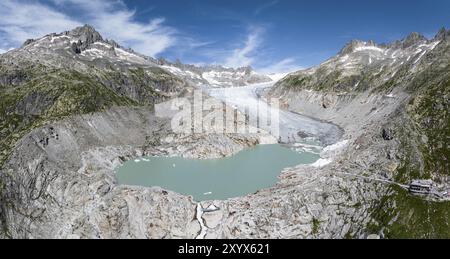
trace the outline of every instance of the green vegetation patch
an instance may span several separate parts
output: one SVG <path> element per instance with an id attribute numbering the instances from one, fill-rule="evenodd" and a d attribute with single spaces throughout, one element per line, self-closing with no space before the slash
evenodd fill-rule
<path id="1" fill-rule="evenodd" d="M 51 72 L 45 71 L 44 74 L 17 86 L 9 85 L 9 87 L 0 91 L 0 134 L 1 138 L 0 143 L 0 167 L 4 163 L 15 144 L 20 138 L 34 128 L 44 125 L 47 121 L 58 120 L 71 115 L 83 114 L 101 111 L 113 106 L 138 105 L 138 103 L 130 98 L 119 95 L 115 92 L 101 83 L 97 78 L 74 71 L 60 70 L 55 70 Z"/>
<path id="2" fill-rule="evenodd" d="M 450 202 L 435 202 L 426 200 L 422 197 L 410 195 L 408 191 L 404 190 L 394 185 L 391 190 L 391 194 L 384 197 L 373 207 L 371 215 L 374 220 L 368 227 L 369 233 L 378 233 L 382 231 L 386 238 L 393 239 L 405 238 L 410 239 L 424 238 L 429 239 L 439 238 L 446 239 L 450 238 Z"/>

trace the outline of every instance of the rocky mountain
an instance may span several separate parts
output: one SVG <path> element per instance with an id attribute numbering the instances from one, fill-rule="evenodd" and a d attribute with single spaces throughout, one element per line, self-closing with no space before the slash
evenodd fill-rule
<path id="1" fill-rule="evenodd" d="M 271 82 L 272 80 L 269 76 L 256 73 L 251 67 L 243 67 L 235 69 L 233 68 L 228 68 L 218 65 L 213 65 L 198 67 L 200 66 L 182 64 L 180 61 L 173 63 L 169 62 L 163 59 L 159 59 L 159 63 L 161 67 L 186 80 L 191 82 L 196 85 L 219 88 L 232 87 L 245 86 L 258 83 Z"/>
<path id="2" fill-rule="evenodd" d="M 330 166 L 329 170 L 346 174 L 393 182 L 402 185 L 409 185 L 414 179 L 432 180 L 437 189 L 444 193 L 450 190 L 449 150 L 450 126 L 450 31 L 443 29 L 432 39 L 428 39 L 417 33 L 413 33 L 401 40 L 386 44 L 377 44 L 372 41 L 351 41 L 334 57 L 315 67 L 290 74 L 277 83 L 267 94 L 274 97 L 280 97 L 286 108 L 304 114 L 336 123 L 344 129 L 349 143 L 344 156 L 339 157 L 339 161 Z M 450 205 L 448 202 L 424 202 L 391 184 L 380 187 L 373 181 L 373 190 L 377 189 L 378 199 L 365 213 L 369 214 L 368 226 L 372 231 L 381 233 L 386 237 L 448 237 Z"/>
<path id="3" fill-rule="evenodd" d="M 113 106 L 132 105 L 150 105 L 179 95 L 193 87 L 189 83 L 158 66 L 155 60 L 123 48 L 112 41 L 106 40 L 90 26 L 85 26 L 59 34 L 51 34 L 36 40 L 27 40 L 22 47 L 0 55 L 0 145 L 1 149 L 0 164 L 5 160 L 15 142 L 24 134 L 50 120 L 55 120 L 76 114 L 83 114 L 101 111 Z"/>
<path id="4" fill-rule="evenodd" d="M 158 67 L 155 59 L 136 53 L 132 50 L 123 48 L 114 41 L 105 39 L 91 26 L 87 25 L 77 28 L 71 31 L 67 31 L 59 34 L 53 33 L 45 36 L 39 39 L 31 39 L 26 41 L 21 48 L 16 49 L 5 54 L 2 59 L 8 61 L 13 59 L 26 60 L 30 62 L 37 62 L 41 64 L 61 68 L 70 68 L 82 71 L 88 71 L 92 67 L 99 69 L 121 69 L 141 67 L 145 66 L 152 67 Z"/>
<path id="5" fill-rule="evenodd" d="M 158 61 L 122 47 L 113 41 L 104 39 L 93 27 L 87 25 L 64 33 L 47 35 L 39 39 L 27 40 L 22 47 L 0 55 L 0 238 L 87 237 L 161 237 L 163 232 L 178 229 L 182 232 L 168 234 L 173 237 L 196 236 L 196 223 L 191 221 L 191 214 L 195 206 L 190 198 L 182 198 L 178 195 L 155 189 L 149 189 L 143 193 L 139 189 L 118 187 L 112 170 L 96 166 L 114 163 L 140 155 L 174 155 L 198 157 L 222 157 L 256 144 L 260 141 L 258 135 L 232 136 L 225 135 L 213 136 L 208 135 L 188 136 L 170 135 L 170 120 L 166 118 L 156 118 L 153 104 L 179 96 L 188 96 L 196 86 L 211 84 L 206 78 L 221 81 L 213 86 L 232 86 L 268 80 L 257 76 L 248 68 L 234 70 L 220 67 L 199 68 L 180 64 L 162 64 Z M 109 218 L 122 213 L 113 200 L 140 199 L 138 213 L 146 206 L 151 213 L 140 223 L 150 226 L 148 234 L 130 233 L 113 231 L 107 234 L 101 225 L 110 225 Z M 126 223 L 128 217 L 134 221 L 141 217 L 127 212 L 123 219 L 117 218 L 119 225 Z M 84 221 L 81 225 L 96 226 L 89 230 L 75 226 L 79 220 Z M 181 219 L 187 223 L 174 228 L 168 225 Z M 87 207 L 100 209 L 89 216 L 85 217 Z M 95 218 L 94 214 L 101 218 L 99 223 L 88 222 L 88 218 Z M 105 212 L 103 202 L 111 203 L 111 212 Z M 67 232 L 62 229 L 72 224 L 76 230 Z M 157 209 L 157 203 L 174 212 Z M 158 219 L 162 224 L 157 223 L 155 214 L 167 214 Z M 95 157 L 104 160 L 106 164 L 95 162 Z M 190 74 L 199 73 L 199 80 Z M 154 199 L 156 203 L 150 202 L 146 199 Z M 96 152 L 104 153 L 97 157 Z M 175 211 L 184 210 L 184 214 Z M 90 171 L 93 177 L 87 176 Z M 104 151 L 112 153 L 108 156 Z"/>
<path id="6" fill-rule="evenodd" d="M 0 96 L 2 100 L 0 104 L 0 127 L 2 154 L 0 154 L 0 161 L 4 160 L 8 151 L 16 140 L 37 123 L 78 113 L 85 113 L 103 110 L 112 106 L 129 105 L 150 105 L 183 94 L 197 86 L 220 87 L 236 86 L 267 81 L 271 80 L 254 72 L 250 68 L 228 69 L 219 66 L 201 67 L 159 61 L 123 47 L 112 40 L 104 39 L 92 26 L 87 25 L 58 34 L 54 33 L 38 39 L 27 40 L 22 47 L 8 52 L 0 56 Z"/>
<path id="7" fill-rule="evenodd" d="M 349 42 L 338 54 L 338 55 L 315 67 L 288 75 L 280 84 L 300 88 L 333 91 L 344 93 L 347 91 L 364 91 L 368 89 L 374 89 L 383 85 L 386 88 L 391 88 L 385 84 L 389 83 L 396 84 L 401 82 L 397 79 L 407 75 L 413 76 L 420 72 L 425 62 L 430 62 L 427 58 L 445 38 L 446 33 L 442 31 L 434 39 L 428 40 L 423 36 L 416 33 L 411 34 L 403 40 L 394 42 L 390 44 L 377 44 L 371 40 L 367 42 L 356 40 Z"/>
<path id="8" fill-rule="evenodd" d="M 14 58 L 25 59 L 56 67 L 69 67 L 84 72 L 88 71 L 92 65 L 98 69 L 117 70 L 121 70 L 133 68 L 150 67 L 154 69 L 160 68 L 179 77 L 193 85 L 197 85 L 213 87 L 225 87 L 242 86 L 255 83 L 268 82 L 272 80 L 267 76 L 258 74 L 253 71 L 251 67 L 245 67 L 236 69 L 219 66 L 209 66 L 199 67 L 192 65 L 183 64 L 179 61 L 173 63 L 169 62 L 162 58 L 157 60 L 135 52 L 131 49 L 124 48 L 112 40 L 104 39 L 92 26 L 86 25 L 75 29 L 58 34 L 54 33 L 46 36 L 37 40 L 33 39 L 27 40 L 21 48 L 8 53 L 7 57 Z"/>
<path id="9" fill-rule="evenodd" d="M 179 96 L 188 96 L 195 87 L 209 85 L 201 73 L 224 73 L 225 78 L 215 75 L 210 76 L 224 85 L 231 86 L 264 80 L 259 78 L 248 68 L 235 70 L 218 67 L 200 68 L 180 64 L 162 64 L 158 61 L 125 48 L 111 40 L 104 39 L 93 27 L 86 25 L 67 32 L 50 34 L 38 39 L 27 40 L 21 47 L 0 55 L 0 237 L 38 237 L 62 235 L 67 237 L 67 233 L 60 232 L 62 225 L 74 223 L 74 218 L 87 219 L 84 210 L 87 203 L 82 201 L 88 196 L 102 196 L 92 200 L 97 207 L 117 186 L 114 179 L 113 171 L 96 170 L 94 178 L 86 177 L 79 167 L 87 153 L 108 150 L 123 158 L 145 153 L 149 155 L 168 154 L 190 155 L 200 157 L 204 154 L 220 157 L 257 143 L 257 136 L 173 136 L 174 141 L 169 144 L 161 141 L 169 131 L 170 123 L 169 119 L 155 118 L 153 104 Z M 54 195 L 49 192 L 59 192 L 77 182 L 84 183 L 62 195 Z M 139 191 L 125 188 L 127 192 L 117 195 L 125 198 L 134 196 L 131 192 Z M 35 217 L 46 222 L 34 230 Z M 186 207 L 189 215 L 193 203 L 184 198 Z M 178 208 L 179 196 L 175 195 L 173 209 Z M 162 193 L 150 191 L 153 200 Z M 199 80 L 191 76 L 191 70 L 199 74 Z M 31 170 L 26 169 L 30 163 L 36 163 Z M 116 151 L 109 150 L 115 146 L 123 146 Z M 75 206 L 80 213 L 78 216 L 73 213 Z M 157 202 L 168 205 L 164 198 Z M 145 203 L 153 212 L 153 204 Z M 181 142 L 186 142 L 185 149 L 180 146 Z M 96 188 L 97 183 L 105 187 Z M 152 217 L 149 224 L 155 224 Z M 132 153 L 122 153 L 127 149 Z M 94 237 L 92 231 L 87 236 Z M 120 161 L 110 157 L 111 161 Z"/>

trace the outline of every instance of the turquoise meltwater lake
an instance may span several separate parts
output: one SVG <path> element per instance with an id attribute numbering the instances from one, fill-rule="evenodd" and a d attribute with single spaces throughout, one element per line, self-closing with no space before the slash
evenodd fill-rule
<path id="1" fill-rule="evenodd" d="M 302 164 L 311 164 L 319 159 L 319 154 L 311 152 L 298 152 L 281 145 L 260 145 L 247 149 L 227 158 L 205 160 L 189 159 L 177 157 L 147 157 L 127 162 L 116 170 L 116 174 L 119 184 L 135 186 L 158 187 L 185 195 L 193 196 L 195 201 L 216 200 L 224 200 L 236 197 L 244 196 L 275 185 L 282 170 Z"/>

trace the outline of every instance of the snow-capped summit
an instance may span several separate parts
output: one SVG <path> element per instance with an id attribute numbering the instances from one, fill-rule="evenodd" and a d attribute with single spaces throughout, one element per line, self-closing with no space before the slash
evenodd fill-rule
<path id="1" fill-rule="evenodd" d="M 104 39 L 101 34 L 88 24 L 84 26 L 60 33 L 52 33 L 38 39 L 30 39 L 25 42 L 22 47 L 10 52 L 9 55 L 12 58 L 24 58 L 31 61 L 39 62 L 58 67 L 69 67 L 87 70 L 91 66 L 103 68 L 117 68 L 121 69 L 129 67 L 145 66 L 154 67 L 158 65 L 155 59 L 137 53 L 130 49 L 126 49 L 115 42 L 111 40 Z"/>
<path id="2" fill-rule="evenodd" d="M 418 43 L 420 43 L 428 41 L 427 38 L 419 33 L 415 32 L 414 32 L 410 34 L 401 42 L 403 43 L 402 47 L 405 48 L 411 47 L 412 46 Z"/>
<path id="3" fill-rule="evenodd" d="M 28 39 L 18 51 L 10 56 L 25 55 L 28 59 L 42 60 L 44 56 L 45 62 L 59 67 L 64 66 L 77 67 L 86 70 L 91 66 L 95 66 L 104 68 L 123 69 L 142 67 L 158 67 L 163 69 L 196 86 L 223 87 L 229 87 L 244 86 L 257 83 L 268 82 L 272 80 L 268 77 L 257 73 L 250 67 L 236 68 L 227 68 L 218 65 L 198 66 L 183 64 L 179 61 L 172 63 L 162 59 L 157 60 L 153 58 L 137 53 L 131 49 L 122 47 L 114 41 L 106 39 L 90 25 L 86 25 L 61 33 L 53 33 L 45 36 L 39 39 Z"/>
<path id="4" fill-rule="evenodd" d="M 199 66 L 183 64 L 178 61 L 174 63 L 169 62 L 161 58 L 158 63 L 165 69 L 197 85 L 217 88 L 230 87 L 245 86 L 258 83 L 270 82 L 272 79 L 265 75 L 259 74 L 250 67 L 232 68 L 228 68 L 218 65 Z"/>
<path id="5" fill-rule="evenodd" d="M 350 89 L 357 89 L 362 90 L 375 85 L 382 85 L 387 82 L 396 80 L 401 81 L 401 76 L 419 71 L 428 64 L 434 50 L 442 41 L 448 41 L 450 32 L 443 29 L 432 39 L 428 39 L 418 33 L 412 33 L 403 39 L 387 44 L 377 44 L 373 41 L 368 41 L 354 40 L 347 44 L 336 56 L 329 59 L 318 66 L 304 70 L 298 71 L 287 76 L 284 81 L 289 81 L 294 84 L 304 88 L 321 88 L 325 87 L 339 91 L 347 91 Z"/>
<path id="6" fill-rule="evenodd" d="M 436 36 L 435 36 L 434 40 L 442 41 L 446 39 L 450 38 L 450 30 L 446 30 L 446 28 L 444 27 L 442 28 L 441 28 Z"/>
<path id="7" fill-rule="evenodd" d="M 379 48 L 376 44 L 375 42 L 371 41 L 366 42 L 364 41 L 357 40 L 353 40 L 346 44 L 346 46 L 338 53 L 341 55 L 343 55 L 351 53 L 356 51 L 369 50 L 378 50 Z"/>

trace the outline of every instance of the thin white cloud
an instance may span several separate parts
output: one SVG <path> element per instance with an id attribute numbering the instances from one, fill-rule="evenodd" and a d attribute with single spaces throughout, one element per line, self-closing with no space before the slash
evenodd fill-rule
<path id="1" fill-rule="evenodd" d="M 57 5 L 61 6 L 70 4 L 71 5 L 77 7 L 77 6 L 81 6 L 85 8 L 85 9 L 89 9 L 104 12 L 117 8 L 126 8 L 126 6 L 123 1 L 119 0 L 50 0 L 53 2 Z"/>
<path id="2" fill-rule="evenodd" d="M 194 39 L 187 37 L 183 39 L 185 43 L 186 46 L 191 49 L 192 48 L 199 48 L 208 46 L 213 44 L 217 42 L 213 41 L 198 41 Z"/>
<path id="3" fill-rule="evenodd" d="M 279 61 L 274 59 L 272 63 L 269 62 L 268 57 L 269 56 L 263 45 L 265 29 L 261 27 L 251 27 L 245 42 L 243 42 L 241 47 L 229 50 L 219 49 L 211 49 L 207 51 L 209 56 L 224 60 L 222 63 L 226 66 L 236 68 L 246 66 L 253 66 L 258 72 L 266 74 L 284 74 L 303 69 L 294 58 L 286 58 Z"/>
<path id="4" fill-rule="evenodd" d="M 135 11 L 128 8 L 122 0 L 51 0 L 45 4 L 39 0 L 0 0 L 0 52 L 4 53 L 9 49 L 20 46 L 27 39 L 40 37 L 49 33 L 66 31 L 87 23 L 93 25 L 105 37 L 116 41 L 125 46 L 130 47 L 146 55 L 155 56 L 174 46 L 171 50 L 181 57 L 185 53 L 194 49 L 199 49 L 200 56 L 208 57 L 212 62 L 230 67 L 254 66 L 267 73 L 289 72 L 298 68 L 293 59 L 286 59 L 269 66 L 261 68 L 261 64 L 267 64 L 267 56 L 262 45 L 264 40 L 265 28 L 256 26 L 250 27 L 247 36 L 239 47 L 226 48 L 222 46 L 218 48 L 210 47 L 216 42 L 206 41 L 199 41 L 183 34 L 166 24 L 165 18 L 157 17 L 145 22 L 137 21 Z M 257 14 L 276 4 L 279 1 L 271 1 L 257 8 Z"/>
<path id="5" fill-rule="evenodd" d="M 273 0 L 275 1 L 268 2 L 256 8 L 256 9 L 254 13 L 255 16 L 260 14 L 267 9 L 278 4 L 279 0 Z"/>
<path id="6" fill-rule="evenodd" d="M 106 37 L 117 41 L 122 44 L 130 47 L 141 53 L 153 56 L 164 51 L 168 48 L 175 45 L 177 41 L 176 35 L 177 31 L 170 27 L 165 25 L 165 18 L 155 18 L 146 22 L 140 22 L 136 21 L 136 14 L 134 10 L 130 10 L 121 0 L 52 0 L 53 6 L 34 1 L 24 1 L 2 0 L 0 3 L 0 37 L 2 41 L 7 42 L 8 47 L 15 47 L 19 45 L 28 38 L 35 38 L 53 32 L 61 32 L 87 23 L 92 25 L 97 29 Z M 75 13 L 82 14 L 77 17 Z"/>
<path id="7" fill-rule="evenodd" d="M 273 59 L 272 54 L 264 47 L 264 37 L 266 30 L 264 27 L 253 26 L 248 30 L 248 34 L 240 44 L 236 44 L 240 46 L 232 48 L 214 47 L 201 49 L 201 55 L 205 57 L 213 63 L 222 65 L 227 67 L 236 68 L 247 66 L 253 67 L 257 72 L 265 74 L 276 74 L 281 76 L 304 68 L 298 64 L 296 59 L 292 58 L 287 58 L 280 60 Z"/>
<path id="8" fill-rule="evenodd" d="M 250 32 L 243 46 L 239 48 L 233 49 L 231 55 L 225 59 L 225 66 L 232 67 L 238 67 L 249 66 L 253 64 L 256 58 L 256 50 L 261 46 L 262 42 L 262 35 L 264 31 L 261 27 L 254 27 L 250 29 Z"/>
<path id="9" fill-rule="evenodd" d="M 49 7 L 37 2 L 30 2 L 6 0 L 2 0 L 0 3 L 0 38 L 7 47 L 17 47 L 27 39 L 38 37 L 51 32 L 63 31 L 80 25 L 80 23 L 61 13 Z"/>
<path id="10" fill-rule="evenodd" d="M 295 59 L 291 58 L 287 58 L 268 66 L 256 69 L 260 72 L 266 74 L 279 74 L 288 73 L 304 69 L 302 66 L 298 65 Z"/>
<path id="11" fill-rule="evenodd" d="M 168 26 L 164 26 L 165 18 L 155 18 L 145 23 L 135 21 L 136 12 L 133 10 L 129 10 L 123 2 L 118 0 L 52 0 L 57 4 L 61 6 L 70 7 L 74 10 L 78 10 L 84 13 L 85 19 L 98 30 L 107 37 L 118 41 L 121 43 L 131 47 L 137 51 L 152 56 L 159 54 L 176 43 L 176 30 Z"/>

